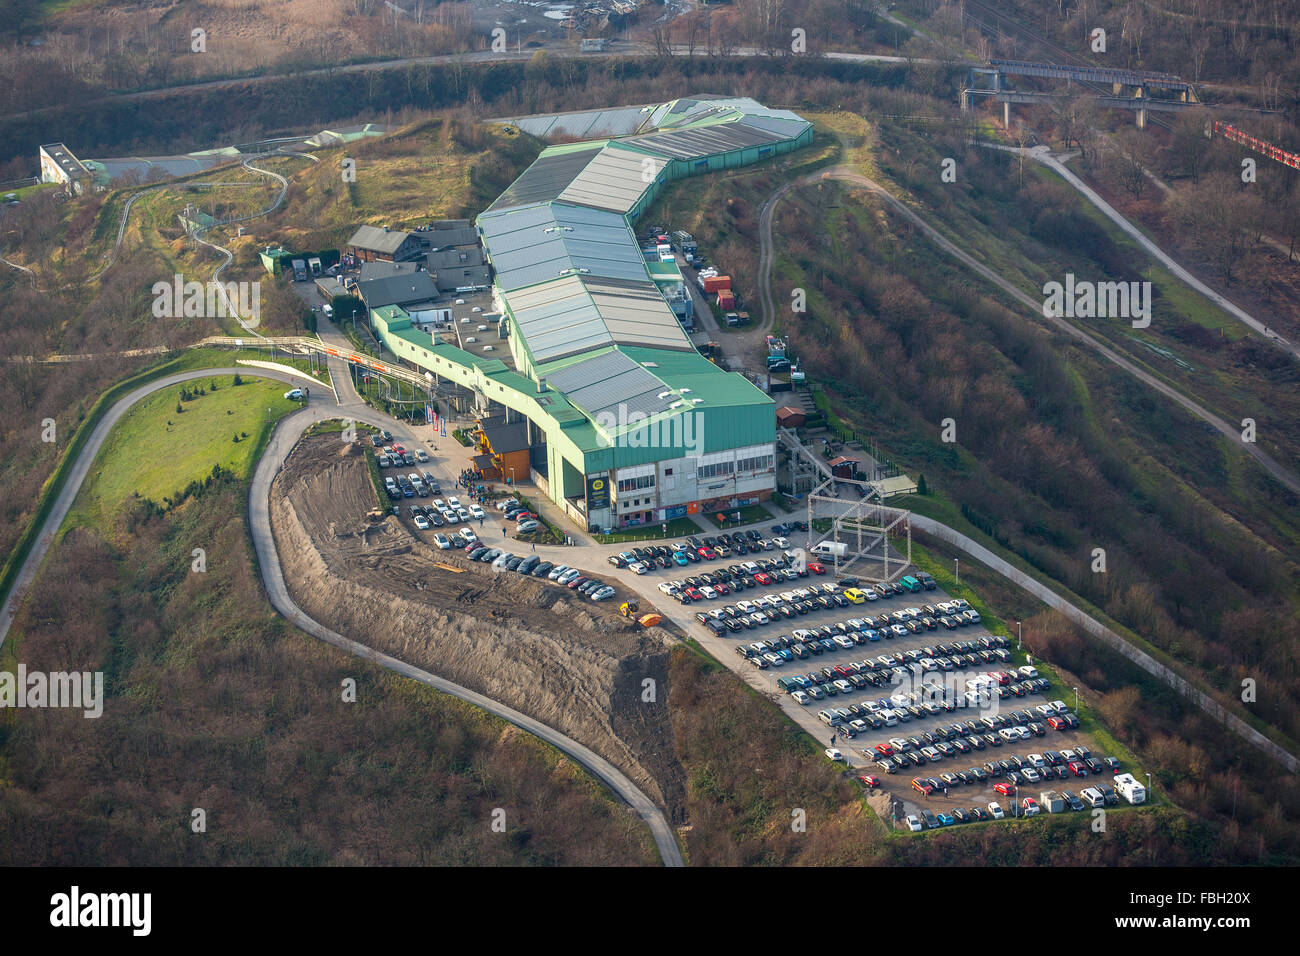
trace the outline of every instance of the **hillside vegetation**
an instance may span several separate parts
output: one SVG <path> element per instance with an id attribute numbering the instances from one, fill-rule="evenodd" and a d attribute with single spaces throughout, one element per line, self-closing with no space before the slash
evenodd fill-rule
<path id="1" fill-rule="evenodd" d="M 63 540 L 55 546 L 2 651 L 6 670 L 20 660 L 33 670 L 103 670 L 107 699 L 100 719 L 62 710 L 6 710 L 0 724 L 0 857 L 6 865 L 645 865 L 659 862 L 648 833 L 634 813 L 558 752 L 479 710 L 314 641 L 285 623 L 266 605 L 252 560 L 243 516 L 252 459 L 221 465 L 228 436 L 224 415 L 207 421 L 196 409 L 187 425 L 194 443 L 205 436 L 212 460 L 210 475 L 154 508 L 134 512 L 127 531 L 112 537 L 79 517 L 94 513 L 82 494 Z M 136 468 L 140 436 L 160 433 L 172 412 L 167 402 L 144 404 L 96 463 L 101 498 L 132 474 L 141 489 L 160 491 L 188 476 L 186 455 L 154 477 Z M 205 811 L 206 831 L 192 831 L 194 809 Z M 225 388 L 194 401 L 221 403 Z M 355 681 L 355 703 L 344 700 L 346 681 Z M 504 811 L 504 831 L 491 828 L 496 811 Z M 194 548 L 203 548 L 203 568 L 195 570 Z"/>

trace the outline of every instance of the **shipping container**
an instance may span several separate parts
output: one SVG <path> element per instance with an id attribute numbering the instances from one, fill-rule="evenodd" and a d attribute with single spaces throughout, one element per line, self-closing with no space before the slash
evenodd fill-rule
<path id="1" fill-rule="evenodd" d="M 725 311 L 733 309 L 735 304 L 734 295 L 728 290 L 723 290 L 718 292 L 718 296 L 717 303 L 719 307 Z"/>
<path id="2" fill-rule="evenodd" d="M 729 276 L 718 275 L 706 277 L 702 280 L 703 290 L 709 293 L 714 293 L 731 289 L 731 280 Z"/>

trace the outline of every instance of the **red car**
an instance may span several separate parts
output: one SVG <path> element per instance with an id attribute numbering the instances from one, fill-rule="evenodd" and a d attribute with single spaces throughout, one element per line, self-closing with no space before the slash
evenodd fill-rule
<path id="1" fill-rule="evenodd" d="M 697 554 L 702 558 L 706 560 L 712 560 L 716 558 L 716 554 L 711 549 L 706 546 L 703 546 L 697 549 Z"/>
<path id="2" fill-rule="evenodd" d="M 880 782 L 877 776 L 867 774 L 860 774 L 859 779 L 863 784 L 869 788 L 876 788 L 880 786 Z"/>
<path id="3" fill-rule="evenodd" d="M 1007 782 L 995 784 L 994 789 L 997 793 L 1006 796 L 1014 796 L 1016 792 L 1016 788 L 1015 784 Z"/>
<path id="4" fill-rule="evenodd" d="M 586 577 L 580 576 L 571 581 L 567 586 L 568 588 L 575 590 L 584 583 L 590 579 Z"/>
<path id="5" fill-rule="evenodd" d="M 819 563 L 814 562 L 807 565 L 807 569 L 815 575 L 824 575 L 826 572 L 826 568 Z"/>
<path id="6" fill-rule="evenodd" d="M 537 517 L 534 513 L 527 511 L 520 511 L 515 517 L 516 523 L 521 523 L 526 520 L 530 519 L 534 519 Z"/>
<path id="7" fill-rule="evenodd" d="M 913 789 L 927 796 L 931 795 L 934 789 L 932 785 L 920 778 L 915 778 L 911 781 Z"/>
<path id="8" fill-rule="evenodd" d="M 1067 726 L 1065 721 L 1059 717 L 1054 716 L 1047 719 L 1048 725 L 1055 730 L 1064 730 Z"/>
<path id="9" fill-rule="evenodd" d="M 696 588 L 692 587 L 687 589 L 686 594 L 693 601 L 698 601 L 703 599 L 702 593 Z"/>
<path id="10" fill-rule="evenodd" d="M 1069 763 L 1068 768 L 1071 773 L 1077 777 L 1087 777 L 1089 772 L 1086 766 L 1081 762 L 1075 761 Z"/>
<path id="11" fill-rule="evenodd" d="M 716 593 L 721 596 L 730 593 L 730 588 L 725 584 L 720 582 L 714 584 L 713 587 Z"/>
<path id="12" fill-rule="evenodd" d="M 888 743 L 876 745 L 874 749 L 877 754 L 883 757 L 886 756 L 890 756 L 894 754 L 894 748 Z"/>
<path id="13" fill-rule="evenodd" d="M 766 572 L 760 572 L 754 575 L 755 582 L 761 585 L 769 585 L 773 582 L 771 578 Z"/>

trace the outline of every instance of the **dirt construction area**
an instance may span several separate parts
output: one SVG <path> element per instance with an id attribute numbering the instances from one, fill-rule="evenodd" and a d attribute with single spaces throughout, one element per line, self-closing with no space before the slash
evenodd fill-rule
<path id="1" fill-rule="evenodd" d="M 394 516 L 367 520 L 377 501 L 360 444 L 341 445 L 336 435 L 304 438 L 287 459 L 272 488 L 271 525 L 290 593 L 306 613 L 349 637 L 517 708 L 591 747 L 618 766 L 661 806 L 679 804 L 684 790 L 681 769 L 673 759 L 668 714 L 668 651 L 675 638 L 662 628 L 643 628 L 619 615 L 617 604 L 594 604 L 553 583 L 508 572 L 499 573 L 454 551 L 439 551 Z M 654 700 L 643 702 L 645 678 L 654 680 Z"/>

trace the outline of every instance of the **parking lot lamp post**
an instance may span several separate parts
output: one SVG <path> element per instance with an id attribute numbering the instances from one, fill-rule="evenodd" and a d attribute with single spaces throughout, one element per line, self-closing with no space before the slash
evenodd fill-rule
<path id="1" fill-rule="evenodd" d="M 1075 709 L 1076 715 L 1078 710 L 1078 691 L 1077 687 L 1073 688 L 1074 692 L 1074 699 Z"/>
<path id="2" fill-rule="evenodd" d="M 1152 792 L 1151 781 L 1151 774 L 1148 772 L 1146 775 L 1148 779 L 1147 797 L 1150 801 Z"/>
<path id="3" fill-rule="evenodd" d="M 1017 629 L 1018 651 L 1022 649 L 1022 637 L 1021 622 L 1017 620 Z"/>
<path id="4" fill-rule="evenodd" d="M 509 469 L 511 477 L 511 486 L 513 487 L 515 484 L 515 470 L 512 465 Z"/>
<path id="5" fill-rule="evenodd" d="M 954 558 L 955 572 L 955 582 L 958 586 L 960 584 L 959 569 L 959 558 Z"/>

